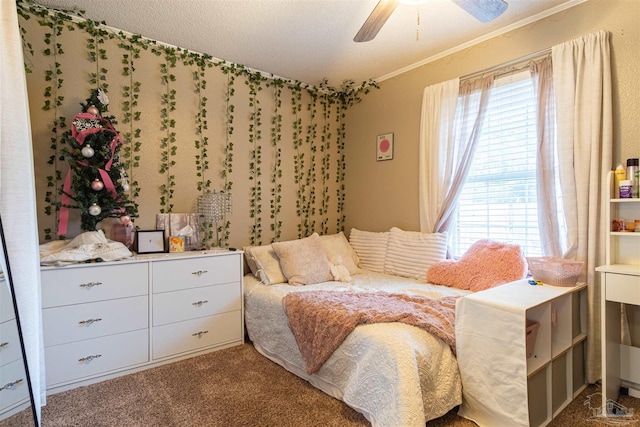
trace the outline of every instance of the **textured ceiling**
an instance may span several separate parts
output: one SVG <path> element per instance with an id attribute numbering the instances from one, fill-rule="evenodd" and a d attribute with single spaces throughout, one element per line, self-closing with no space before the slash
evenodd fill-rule
<path id="1" fill-rule="evenodd" d="M 353 43 L 353 38 L 376 4 L 377 0 L 76 0 L 36 0 L 38 4 L 63 9 L 85 10 L 84 16 L 97 21 L 105 21 L 109 26 L 222 59 L 282 77 L 315 84 L 326 78 L 331 86 L 339 86 L 342 81 L 350 79 L 358 83 L 371 79 L 381 80 L 402 70 L 444 55 L 462 46 L 466 46 L 573 6 L 587 0 L 507 0 L 509 7 L 505 13 L 490 23 L 482 24 L 449 0 L 429 0 L 419 6 L 399 5 L 373 42 Z M 419 28 L 416 21 L 418 13 L 420 17 Z M 416 41 L 416 29 L 421 36 Z"/>

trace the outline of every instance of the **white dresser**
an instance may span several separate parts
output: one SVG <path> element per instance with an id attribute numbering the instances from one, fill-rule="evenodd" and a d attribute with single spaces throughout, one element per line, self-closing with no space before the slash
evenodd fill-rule
<path id="1" fill-rule="evenodd" d="M 215 350 L 243 343 L 242 251 L 203 251 L 174 254 L 139 255 L 129 259 L 110 263 L 76 264 L 60 267 L 46 267 L 42 269 L 43 320 L 47 389 L 51 392 L 57 392 Z"/>
<path id="2" fill-rule="evenodd" d="M 152 358 L 157 359 L 223 343 L 233 342 L 243 338 L 242 313 L 241 261 L 237 259 L 230 263 L 230 257 L 207 257 L 153 262 L 152 267 L 153 284 L 152 305 L 153 313 L 152 332 Z"/>
<path id="3" fill-rule="evenodd" d="M 25 402 L 29 401 L 28 385 L 26 377 L 15 316 L 11 295 L 5 279 L 0 278 L 0 420 L 24 407 Z"/>

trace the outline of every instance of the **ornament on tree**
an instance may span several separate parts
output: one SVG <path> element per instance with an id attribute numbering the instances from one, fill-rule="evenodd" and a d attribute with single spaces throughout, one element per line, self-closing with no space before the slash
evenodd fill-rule
<path id="1" fill-rule="evenodd" d="M 93 148 L 89 145 L 87 145 L 82 148 L 81 153 L 85 158 L 90 158 L 94 156 L 95 152 Z"/>
<path id="2" fill-rule="evenodd" d="M 92 105 L 87 108 L 87 113 L 91 114 L 95 116 L 98 116 L 100 112 L 97 107 L 96 107 Z"/>
<path id="3" fill-rule="evenodd" d="M 130 216 L 126 215 L 124 215 L 119 218 L 119 222 L 124 225 L 130 224 L 131 220 Z"/>
<path id="4" fill-rule="evenodd" d="M 95 216 L 99 216 L 102 211 L 101 207 L 94 203 L 94 204 L 91 205 L 88 210 L 90 215 Z"/>
<path id="5" fill-rule="evenodd" d="M 129 186 L 126 174 L 125 175 L 124 171 L 121 171 L 121 176 L 119 181 L 122 187 L 125 192 L 128 192 L 130 187 Z"/>
<path id="6" fill-rule="evenodd" d="M 83 113 L 76 116 L 73 121 L 72 124 L 78 134 L 88 130 L 94 130 L 91 132 L 97 132 L 103 127 L 100 119 L 95 117 L 95 116 L 87 113 Z"/>
<path id="7" fill-rule="evenodd" d="M 91 184 L 91 188 L 95 191 L 101 191 L 104 187 L 104 183 L 98 179 L 96 178 Z"/>
<path id="8" fill-rule="evenodd" d="M 109 101 L 103 89 L 94 89 L 85 103 L 81 103 L 82 111 L 73 118 L 71 129 L 65 132 L 61 138 L 65 145 L 62 150 L 64 157 L 68 160 L 70 168 L 64 181 L 58 206 L 60 210 L 58 229 L 59 236 L 66 234 L 70 208 L 79 208 L 81 212 L 80 218 L 82 231 L 96 231 L 99 223 L 106 218 L 120 218 L 124 216 L 129 218 L 128 224 L 132 224 L 130 219 L 138 216 L 138 206 L 128 195 L 128 186 L 117 185 L 124 174 L 119 154 L 122 138 L 113 126 L 116 122 L 114 117 L 106 114 Z"/>

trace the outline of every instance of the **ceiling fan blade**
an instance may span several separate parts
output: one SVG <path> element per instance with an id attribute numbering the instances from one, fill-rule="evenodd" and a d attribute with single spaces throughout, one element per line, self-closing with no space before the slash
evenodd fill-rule
<path id="1" fill-rule="evenodd" d="M 505 0 L 450 0 L 473 16 L 481 22 L 486 23 L 491 21 L 499 16 L 507 9 L 508 5 Z"/>
<path id="2" fill-rule="evenodd" d="M 365 42 L 374 39 L 384 24 L 396 8 L 398 4 L 398 0 L 380 0 L 354 38 L 354 42 Z"/>

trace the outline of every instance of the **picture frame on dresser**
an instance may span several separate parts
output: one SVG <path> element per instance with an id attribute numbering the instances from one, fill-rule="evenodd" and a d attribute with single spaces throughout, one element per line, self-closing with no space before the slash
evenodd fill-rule
<path id="1" fill-rule="evenodd" d="M 141 254 L 161 253 L 166 252 L 166 247 L 165 230 L 140 230 L 136 231 L 135 248 L 136 253 Z"/>

